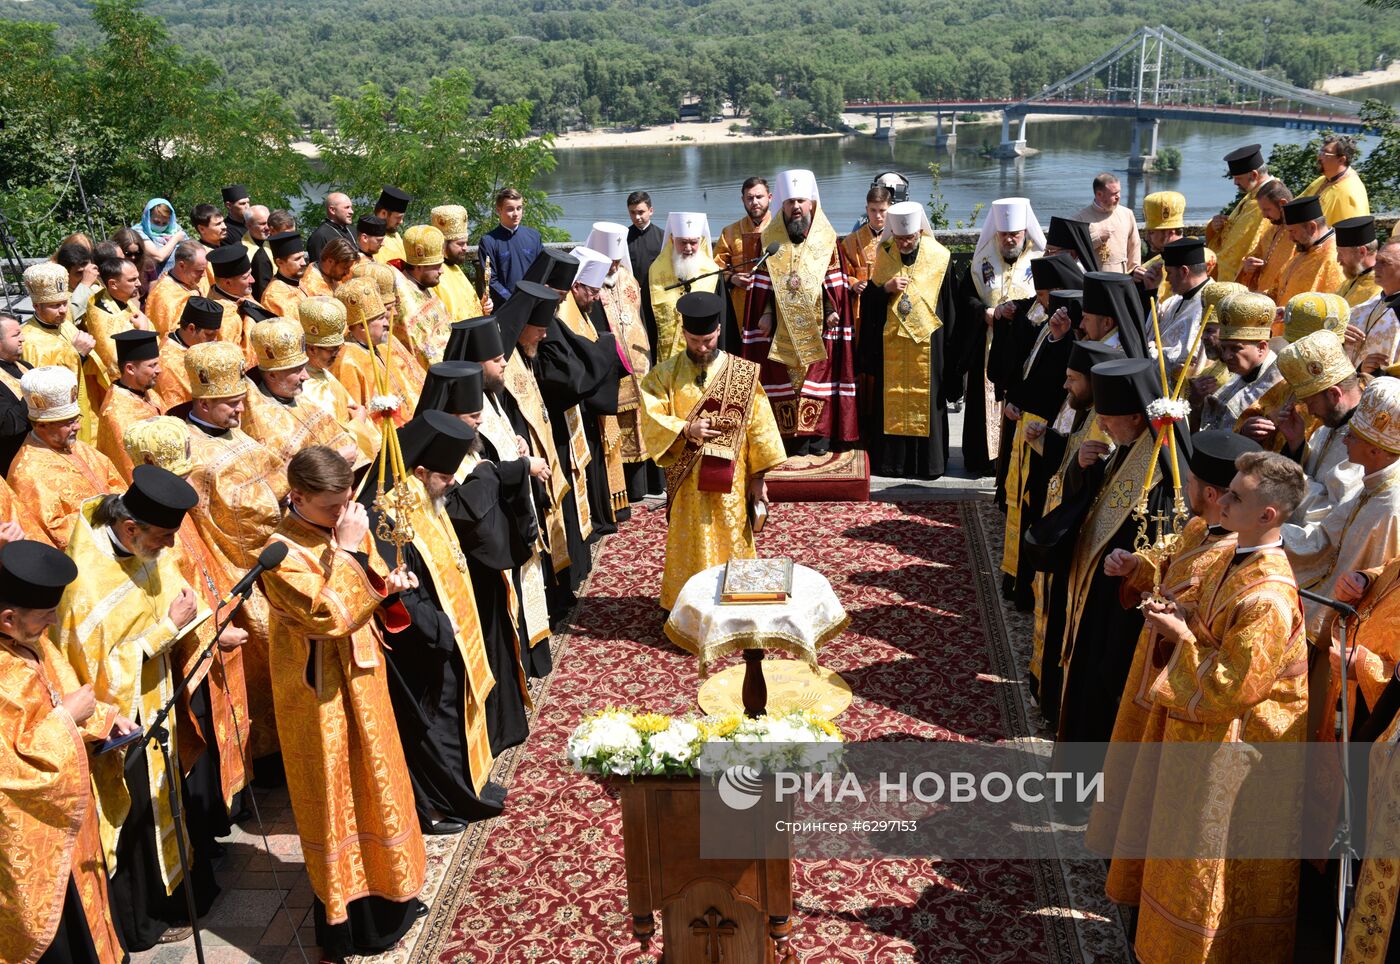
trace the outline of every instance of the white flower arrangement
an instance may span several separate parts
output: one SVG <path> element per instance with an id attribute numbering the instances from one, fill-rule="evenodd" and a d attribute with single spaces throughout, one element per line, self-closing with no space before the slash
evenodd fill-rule
<path id="1" fill-rule="evenodd" d="M 731 766 L 742 765 L 771 770 L 832 770 L 839 761 L 842 736 L 837 726 L 806 711 L 752 718 L 736 713 L 695 718 L 674 718 L 660 714 L 647 714 L 611 708 L 585 718 L 568 738 L 567 758 L 577 771 L 597 776 L 672 776 L 719 773 Z"/>
<path id="2" fill-rule="evenodd" d="M 395 412 L 402 406 L 402 399 L 394 394 L 373 395 L 369 401 L 369 409 L 372 415 L 378 415 Z"/>
<path id="3" fill-rule="evenodd" d="M 1151 402 L 1147 409 L 1148 420 L 1155 425 L 1186 420 L 1190 414 L 1190 406 L 1188 401 L 1184 399 L 1175 399 L 1160 397 Z"/>

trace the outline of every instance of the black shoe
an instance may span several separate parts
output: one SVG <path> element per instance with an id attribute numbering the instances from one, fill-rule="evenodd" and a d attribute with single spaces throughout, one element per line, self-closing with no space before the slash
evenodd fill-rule
<path id="1" fill-rule="evenodd" d="M 445 818 L 422 828 L 423 834 L 439 836 L 458 835 L 466 830 L 467 824 L 452 818 Z"/>

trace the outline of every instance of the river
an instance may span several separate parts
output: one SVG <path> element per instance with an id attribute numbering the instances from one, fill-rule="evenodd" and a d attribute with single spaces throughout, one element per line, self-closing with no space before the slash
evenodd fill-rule
<path id="1" fill-rule="evenodd" d="M 865 135 L 710 145 L 557 149 L 557 167 L 534 182 L 565 212 L 556 223 L 578 241 L 585 238 L 593 221 L 626 222 L 625 196 L 639 187 L 651 193 L 660 222 L 669 210 L 701 210 L 708 214 L 713 233 L 742 214 L 738 187 L 751 174 L 769 176 L 788 168 L 810 168 L 817 176 L 824 206 L 838 230 L 844 232 L 863 211 L 864 196 L 875 174 L 895 170 L 911 180 L 911 199 L 928 202 L 931 192 L 930 161 L 941 165 L 941 189 L 950 223 L 970 221 L 974 207 L 1002 196 L 1028 196 L 1043 224 L 1054 214 L 1071 214 L 1092 200 L 1091 179 L 1102 170 L 1116 171 L 1123 180 L 1123 201 L 1140 212 L 1142 195 L 1158 190 L 1177 190 L 1187 196 L 1189 220 L 1206 220 L 1236 195 L 1232 183 L 1223 177 L 1222 155 L 1238 146 L 1258 142 L 1268 150 L 1275 143 L 1300 143 L 1312 136 L 1310 132 L 1212 123 L 1162 122 L 1158 147 L 1175 146 L 1183 157 L 1180 171 L 1129 177 L 1126 170 L 1131 140 L 1131 124 L 1115 119 L 1030 118 L 1026 143 L 1040 153 L 1009 162 L 985 157 L 980 148 L 1000 142 L 1000 124 L 959 125 L 955 151 L 934 147 L 932 128 L 900 127 L 892 141 L 878 141 Z M 1347 93 L 1357 99 L 1373 97 L 1400 105 L 1400 83 Z"/>

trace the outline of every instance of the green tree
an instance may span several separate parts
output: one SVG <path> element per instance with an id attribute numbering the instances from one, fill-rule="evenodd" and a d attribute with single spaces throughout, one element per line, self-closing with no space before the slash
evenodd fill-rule
<path id="1" fill-rule="evenodd" d="M 337 97 L 332 101 L 336 133 L 312 135 L 322 157 L 326 179 L 362 201 L 375 198 L 383 184 L 393 183 L 415 196 L 408 218 L 410 223 L 425 221 L 428 210 L 436 204 L 455 203 L 467 208 L 475 238 L 490 227 L 493 196 L 501 187 L 514 186 L 526 196 L 525 221 L 545 232 L 560 210 L 530 186 L 537 174 L 553 170 L 552 137 L 532 138 L 530 132 L 531 102 L 496 106 L 483 116 L 473 110 L 474 79 L 469 72 L 458 67 L 433 79 L 422 92 L 402 89 L 392 98 L 375 84 L 364 85 L 354 97 Z"/>

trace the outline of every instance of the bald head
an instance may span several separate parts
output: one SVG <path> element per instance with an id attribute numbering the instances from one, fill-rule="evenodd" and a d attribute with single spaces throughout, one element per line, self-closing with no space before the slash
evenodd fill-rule
<path id="1" fill-rule="evenodd" d="M 256 242 L 265 241 L 269 234 L 267 222 L 270 212 L 268 207 L 261 205 L 252 205 L 246 213 L 244 219 L 247 232 Z"/>
<path id="2" fill-rule="evenodd" d="M 340 192 L 331 192 L 326 199 L 327 219 L 334 223 L 342 225 L 349 225 L 353 217 L 353 210 L 351 198 L 347 194 Z"/>

